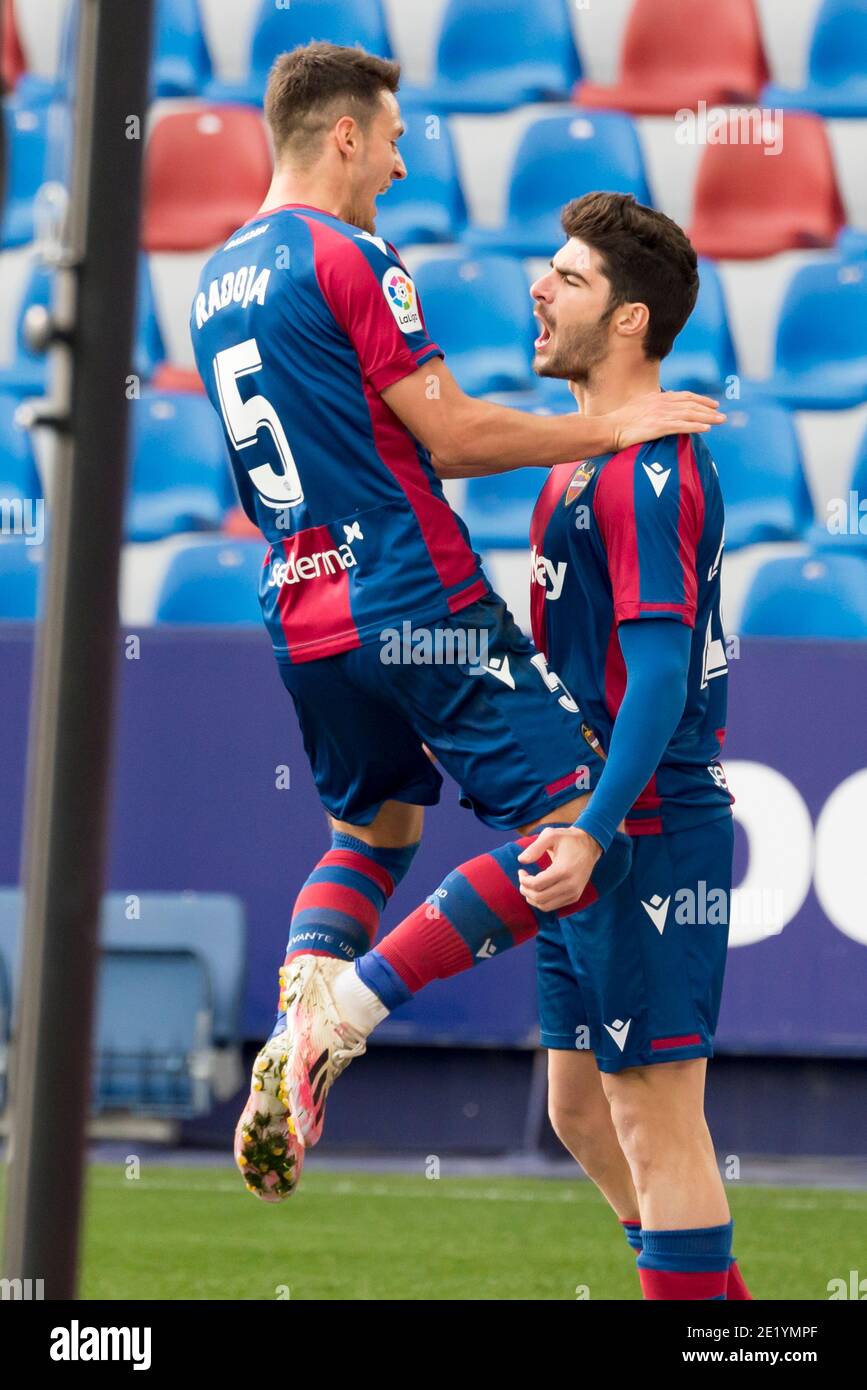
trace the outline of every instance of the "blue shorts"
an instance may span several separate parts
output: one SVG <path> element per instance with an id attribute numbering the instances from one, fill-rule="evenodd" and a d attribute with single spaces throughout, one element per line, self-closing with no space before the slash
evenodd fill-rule
<path id="1" fill-rule="evenodd" d="M 422 748 L 425 743 L 461 788 L 461 801 L 489 826 L 511 830 L 532 822 L 567 801 L 594 788 L 604 765 L 581 733 L 582 719 L 574 701 L 515 623 L 503 600 L 491 593 L 479 601 L 418 631 L 428 637 L 413 639 L 398 628 L 389 643 L 370 643 L 329 658 L 298 664 L 278 662 L 282 680 L 292 696 L 319 796 L 332 817 L 358 825 L 370 824 L 386 799 L 427 806 L 438 803 L 443 778 Z"/>
<path id="2" fill-rule="evenodd" d="M 617 889 L 580 914 L 560 919 L 549 913 L 537 939 L 537 973 L 541 1038 L 544 1047 L 560 1050 L 593 1049 L 600 1071 L 611 1072 L 662 1062 L 712 1056 L 726 960 L 733 849 L 733 821 L 729 811 L 719 818 L 672 833 L 634 837 L 631 872 Z"/>

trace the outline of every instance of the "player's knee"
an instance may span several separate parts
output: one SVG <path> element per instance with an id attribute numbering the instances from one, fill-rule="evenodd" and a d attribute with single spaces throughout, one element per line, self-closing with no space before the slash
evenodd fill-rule
<path id="1" fill-rule="evenodd" d="M 548 1117 L 554 1131 L 560 1141 L 580 1163 L 581 1153 L 587 1149 L 598 1133 L 600 1122 L 600 1117 L 597 1105 L 561 1101 L 551 1095 L 548 1105 Z"/>

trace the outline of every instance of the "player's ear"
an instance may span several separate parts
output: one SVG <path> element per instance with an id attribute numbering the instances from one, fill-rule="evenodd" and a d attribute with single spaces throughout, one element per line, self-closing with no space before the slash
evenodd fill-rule
<path id="1" fill-rule="evenodd" d="M 358 124 L 352 116 L 347 115 L 340 118 L 333 127 L 333 132 L 339 152 L 344 155 L 353 155 L 357 152 L 359 143 L 359 129 Z"/>
<path id="2" fill-rule="evenodd" d="M 648 329 L 650 316 L 648 306 L 640 301 L 633 303 L 626 303 L 618 307 L 614 316 L 614 325 L 617 332 L 627 337 L 641 336 Z"/>

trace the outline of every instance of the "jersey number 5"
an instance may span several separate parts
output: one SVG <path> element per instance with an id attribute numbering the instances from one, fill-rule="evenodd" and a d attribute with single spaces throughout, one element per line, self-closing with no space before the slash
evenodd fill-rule
<path id="1" fill-rule="evenodd" d="M 272 436 L 283 471 L 278 473 L 268 462 L 248 469 L 249 476 L 263 503 L 276 511 L 296 506 L 304 499 L 301 481 L 287 437 L 273 405 L 261 394 L 244 401 L 238 390 L 238 378 L 261 371 L 262 363 L 256 340 L 251 338 L 217 354 L 214 359 L 214 369 L 221 408 L 228 434 L 235 448 L 240 451 L 256 444 L 259 430 L 266 429 Z"/>

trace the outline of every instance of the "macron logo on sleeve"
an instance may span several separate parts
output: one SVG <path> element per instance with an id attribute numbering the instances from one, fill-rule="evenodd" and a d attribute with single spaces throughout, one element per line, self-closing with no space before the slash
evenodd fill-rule
<path id="1" fill-rule="evenodd" d="M 654 490 L 656 497 L 659 498 L 667 482 L 671 472 L 671 468 L 664 469 L 658 461 L 654 461 L 651 465 L 641 464 Z"/>

